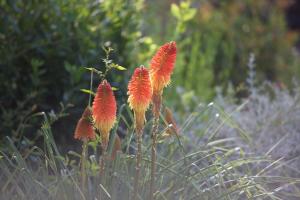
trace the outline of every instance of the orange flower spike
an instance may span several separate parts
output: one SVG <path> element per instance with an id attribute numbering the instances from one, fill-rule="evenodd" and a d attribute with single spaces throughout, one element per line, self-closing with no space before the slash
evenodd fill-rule
<path id="1" fill-rule="evenodd" d="M 159 118 L 159 113 L 161 105 L 163 88 L 167 86 L 170 82 L 170 78 L 173 71 L 176 58 L 177 49 L 176 46 L 176 42 L 169 42 L 160 47 L 156 53 L 153 57 L 150 63 L 150 77 L 153 90 L 152 103 L 153 101 L 153 113 L 155 117 L 155 118 Z"/>
<path id="2" fill-rule="evenodd" d="M 100 135 L 102 140 L 102 146 L 104 150 L 106 150 L 108 143 L 109 137 L 109 133 L 113 126 L 116 120 L 116 109 L 117 111 L 116 101 L 111 87 L 109 83 L 105 80 L 101 82 L 101 83 L 98 87 L 96 95 L 94 99 L 92 108 L 93 112 L 93 116 L 95 127 L 100 131 Z"/>
<path id="3" fill-rule="evenodd" d="M 92 140 L 95 139 L 95 133 L 92 126 L 91 121 L 91 109 L 88 107 L 87 107 L 78 122 L 75 131 L 74 138 L 77 139 L 85 140 L 92 139 Z"/>
<path id="4" fill-rule="evenodd" d="M 145 120 L 145 113 L 148 108 L 150 104 L 152 95 L 152 91 L 150 79 L 148 70 L 142 66 L 143 67 L 136 68 L 129 82 L 128 87 L 128 94 L 129 96 L 128 101 L 130 108 L 134 111 L 135 119 L 135 123 L 137 131 L 137 133 L 141 133 L 141 131 L 143 128 Z"/>
<path id="5" fill-rule="evenodd" d="M 167 86 L 170 82 L 170 77 L 173 71 L 176 58 L 177 49 L 176 46 L 176 42 L 173 41 L 165 44 L 159 48 L 155 55 L 153 57 L 150 63 L 150 76 L 153 89 L 153 94 L 156 95 L 161 95 L 163 88 Z"/>

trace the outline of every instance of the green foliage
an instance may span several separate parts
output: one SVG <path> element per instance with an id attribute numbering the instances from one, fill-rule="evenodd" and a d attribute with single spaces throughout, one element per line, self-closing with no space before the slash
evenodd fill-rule
<path id="1" fill-rule="evenodd" d="M 181 33 L 185 31 L 186 27 L 186 22 L 187 22 L 194 18 L 196 14 L 196 10 L 197 9 L 191 8 L 190 1 L 182 1 L 179 5 L 179 6 L 175 4 L 176 3 L 171 4 L 171 14 L 175 17 L 177 21 L 176 32 Z"/>
<path id="2" fill-rule="evenodd" d="M 41 2 L 36 0 L 24 1 L 20 0 L 14 1 L 0 0 L 0 84 L 1 92 L 0 103 L 3 110 L 12 114 L 0 116 L 0 121 L 12 121 L 5 124 L 8 130 L 1 126 L 0 133 L 6 135 L 10 135 L 10 129 L 14 126 L 8 125 L 19 120 L 13 117 L 20 117 L 13 111 L 28 110 L 35 104 L 35 110 L 48 110 L 53 107 L 57 108 L 60 101 L 77 104 L 84 104 L 84 95 L 80 95 L 80 89 L 88 87 L 85 81 L 89 77 L 83 74 L 82 66 L 95 66 L 102 70 L 105 65 L 98 59 L 106 56 L 102 49 L 104 45 L 115 49 L 112 58 L 121 65 L 112 66 L 116 71 L 108 77 L 110 79 L 112 75 L 116 81 L 112 85 L 124 90 L 127 79 L 117 71 L 132 68 L 143 63 L 144 56 L 143 52 L 149 53 L 151 42 L 150 38 L 143 37 L 140 31 L 143 0 L 122 0 L 100 1 L 87 0 L 79 1 L 69 0 L 65 1 L 57 0 L 48 0 Z M 20 103 L 24 104 L 25 99 L 30 99 L 23 108 L 19 108 Z"/>
<path id="3" fill-rule="evenodd" d="M 241 96 L 245 95 L 244 87 L 247 74 L 246 65 L 249 54 L 254 53 L 257 58 L 257 65 L 261 67 L 257 69 L 257 75 L 260 82 L 267 80 L 284 83 L 286 85 L 290 86 L 291 82 L 291 77 L 295 76 L 299 79 L 299 60 L 293 50 L 297 35 L 288 32 L 286 26 L 284 12 L 277 2 L 271 3 L 268 1 L 254 1 L 250 0 L 240 1 L 236 0 L 228 1 L 212 1 L 204 0 L 196 1 L 186 0 L 176 4 L 170 4 L 166 3 L 160 7 L 170 8 L 170 13 L 165 13 L 155 16 L 157 20 L 155 26 L 162 28 L 164 30 L 155 32 L 154 38 L 158 41 L 172 40 L 176 40 L 179 49 L 173 81 L 172 91 L 167 94 L 172 96 L 174 102 L 179 104 L 178 97 L 174 95 L 178 86 L 182 87 L 179 93 L 182 95 L 191 91 L 202 100 L 211 100 L 215 93 L 214 88 L 219 85 L 224 89 L 228 86 L 228 82 L 232 83 L 236 92 Z M 164 35 L 160 35 L 163 31 Z"/>

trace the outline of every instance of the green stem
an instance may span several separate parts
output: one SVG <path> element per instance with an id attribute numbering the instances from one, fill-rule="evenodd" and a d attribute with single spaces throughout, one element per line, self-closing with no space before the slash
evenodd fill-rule
<path id="1" fill-rule="evenodd" d="M 91 70 L 90 83 L 90 91 L 92 91 L 93 87 L 93 70 Z M 90 92 L 89 97 L 88 105 L 90 108 L 91 104 L 91 94 Z"/>
<path id="2" fill-rule="evenodd" d="M 100 185 L 101 183 L 104 187 L 105 183 L 104 185 L 105 179 L 105 170 L 106 154 L 106 150 L 103 149 L 102 154 L 99 160 L 100 170 Z M 103 199 L 102 198 L 102 192 L 100 188 L 99 193 L 99 200 Z"/>
<path id="3" fill-rule="evenodd" d="M 82 186 L 81 188 L 83 191 L 84 194 L 87 190 L 86 185 L 86 159 L 87 145 L 87 141 L 85 138 L 83 141 L 82 153 L 81 162 L 81 186 Z"/>
<path id="4" fill-rule="evenodd" d="M 159 115 L 155 115 L 155 116 L 152 129 L 152 140 L 151 157 L 151 173 L 150 190 L 150 200 L 153 200 L 154 194 L 154 189 L 155 191 L 154 184 L 155 180 L 156 164 L 156 149 L 157 137 L 159 121 Z M 155 107 L 154 109 L 156 109 Z"/>
<path id="5" fill-rule="evenodd" d="M 142 145 L 142 130 L 138 131 L 136 135 L 137 137 L 137 148 L 138 146 L 137 150 L 136 165 L 136 170 L 134 180 L 134 196 L 133 200 L 135 200 L 137 199 L 138 191 L 138 186 L 140 173 L 141 165 L 142 148 L 141 143 Z"/>

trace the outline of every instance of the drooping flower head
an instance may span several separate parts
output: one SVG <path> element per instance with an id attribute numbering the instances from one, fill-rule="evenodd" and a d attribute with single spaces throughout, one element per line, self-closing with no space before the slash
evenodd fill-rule
<path id="1" fill-rule="evenodd" d="M 91 121 L 92 115 L 90 107 L 87 107 L 83 113 L 81 118 L 79 120 L 76 126 L 74 137 L 76 139 L 87 140 L 91 139 L 95 139 L 95 133 L 93 129 Z"/>
<path id="2" fill-rule="evenodd" d="M 82 118 L 86 119 L 90 121 L 92 121 L 92 111 L 90 106 L 86 107 L 86 108 L 83 113 L 82 116 Z"/>
<path id="3" fill-rule="evenodd" d="M 105 80 L 99 84 L 96 95 L 93 102 L 92 111 L 94 123 L 95 127 L 100 131 L 100 135 L 102 140 L 102 145 L 104 149 L 105 150 L 106 150 L 109 138 L 109 133 L 113 126 L 115 122 L 116 118 L 116 108 L 117 110 L 116 102 L 112 89 L 109 83 Z"/>
<path id="4" fill-rule="evenodd" d="M 176 46 L 176 42 L 173 41 L 165 44 L 159 48 L 155 55 L 153 57 L 150 63 L 150 76 L 153 89 L 153 94 L 158 95 L 162 93 L 164 87 L 166 87 L 170 82 L 170 77 L 173 71 L 176 58 L 176 50 L 177 52 Z"/>
<path id="5" fill-rule="evenodd" d="M 165 119 L 168 125 L 169 126 L 171 125 L 171 127 L 168 127 L 169 128 L 165 131 L 169 134 L 167 135 L 171 135 L 176 134 L 178 137 L 179 133 L 179 130 L 175 121 L 173 117 L 173 115 L 171 109 L 170 110 L 167 106 L 165 109 Z"/>
<path id="6" fill-rule="evenodd" d="M 144 125 L 145 117 L 145 113 L 148 108 L 151 101 L 152 93 L 152 91 L 150 79 L 148 70 L 142 66 L 143 67 L 136 68 L 129 82 L 128 87 L 128 94 L 129 96 L 128 101 L 130 108 L 134 111 L 135 117 L 135 123 L 137 131 L 139 134 L 142 129 Z"/>

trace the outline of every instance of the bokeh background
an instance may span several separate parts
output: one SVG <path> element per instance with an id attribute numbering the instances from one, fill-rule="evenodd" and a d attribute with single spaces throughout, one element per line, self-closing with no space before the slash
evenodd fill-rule
<path id="1" fill-rule="evenodd" d="M 110 57 L 114 62 L 126 67 L 126 71 L 113 71 L 108 78 L 114 87 L 120 89 L 115 92 L 120 105 L 127 101 L 126 88 L 129 77 L 135 67 L 142 65 L 148 66 L 151 57 L 160 45 L 171 40 L 177 41 L 178 54 L 172 82 L 165 95 L 167 105 L 173 108 L 176 117 L 179 121 L 195 109 L 199 103 L 208 103 L 217 99 L 230 98 L 230 105 L 221 102 L 225 109 L 229 109 L 250 95 L 249 87 L 258 88 L 267 81 L 270 87 L 278 90 L 278 95 L 282 97 L 281 91 L 291 99 L 296 94 L 294 90 L 300 77 L 300 39 L 299 35 L 300 25 L 300 3 L 296 0 L 265 0 L 261 1 L 251 0 L 164 0 L 46 0 L 42 1 L 36 0 L 0 0 L 0 136 L 0 140 L 4 140 L 5 135 L 17 140 L 21 138 L 28 143 L 40 141 L 38 131 L 41 121 L 40 112 L 57 113 L 62 107 L 67 108 L 68 115 L 54 123 L 54 135 L 57 143 L 66 147 L 75 143 L 72 137 L 76 122 L 88 101 L 88 95 L 79 90 L 89 87 L 89 73 L 83 67 L 95 67 L 103 71 L 104 65 L 101 59 L 106 56 L 102 46 L 111 46 L 114 50 Z M 277 95 L 268 88 L 258 94 L 272 101 Z M 281 100 L 283 109 L 289 104 Z M 94 87 L 98 85 L 98 80 L 94 79 Z M 248 120 L 256 117 L 250 114 Z"/>

